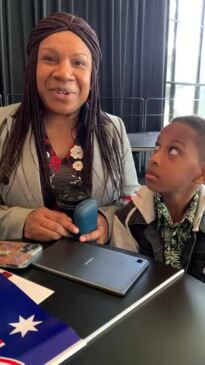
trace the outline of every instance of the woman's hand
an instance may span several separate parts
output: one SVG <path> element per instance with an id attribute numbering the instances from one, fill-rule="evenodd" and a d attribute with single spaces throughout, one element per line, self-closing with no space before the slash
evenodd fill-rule
<path id="1" fill-rule="evenodd" d="M 24 237 L 28 239 L 36 240 L 41 241 L 48 241 L 55 240 L 59 239 L 63 237 L 67 237 L 70 235 L 69 232 L 72 234 L 77 234 L 80 230 L 72 223 L 72 219 L 64 213 L 56 211 L 51 210 L 43 207 L 36 210 L 32 212 L 27 216 L 24 227 Z"/>
<path id="2" fill-rule="evenodd" d="M 80 236 L 79 241 L 82 242 L 92 241 L 96 240 L 98 244 L 104 244 L 108 239 L 109 229 L 108 224 L 106 219 L 102 214 L 98 213 L 97 224 L 97 229 L 94 231 L 93 231 L 90 233 Z"/>

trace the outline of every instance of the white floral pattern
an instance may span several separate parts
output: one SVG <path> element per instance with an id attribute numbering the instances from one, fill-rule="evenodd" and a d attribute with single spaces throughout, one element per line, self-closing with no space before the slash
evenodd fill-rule
<path id="1" fill-rule="evenodd" d="M 75 169 L 77 171 L 81 171 L 83 169 L 83 165 L 82 161 L 75 161 L 72 166 L 74 170 Z"/>
<path id="2" fill-rule="evenodd" d="M 75 145 L 75 146 L 71 148 L 70 153 L 70 154 L 73 159 L 82 159 L 83 157 L 83 150 L 81 146 L 79 145 Z"/>

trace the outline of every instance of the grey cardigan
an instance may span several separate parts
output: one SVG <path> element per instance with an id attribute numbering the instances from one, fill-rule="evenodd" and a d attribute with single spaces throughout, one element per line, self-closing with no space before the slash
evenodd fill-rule
<path id="1" fill-rule="evenodd" d="M 31 211 L 44 206 L 40 180 L 39 165 L 36 151 L 34 137 L 30 129 L 27 135 L 23 149 L 22 157 L 18 166 L 17 171 L 10 176 L 8 185 L 0 184 L 0 239 L 17 239 L 22 238 L 24 224 L 27 216 Z M 116 192 L 113 190 L 110 178 L 105 187 L 105 182 L 103 172 L 103 167 L 98 142 L 96 137 L 94 137 L 94 157 L 92 179 L 93 186 L 92 197 L 97 200 L 100 210 L 106 217 L 111 231 L 113 215 L 116 209 L 114 203 L 118 198 Z M 133 159 L 130 146 L 125 129 L 124 125 L 121 119 L 115 116 L 109 115 L 109 116 L 121 135 L 121 140 L 122 144 L 121 153 L 123 165 L 123 182 L 125 195 L 130 195 L 137 191 L 139 187 Z M 21 104 L 14 104 L 0 108 L 0 161 L 2 154 L 2 150 L 7 134 L 11 129 L 13 121 L 13 116 Z M 108 126 L 112 135 L 113 127 L 112 122 Z"/>

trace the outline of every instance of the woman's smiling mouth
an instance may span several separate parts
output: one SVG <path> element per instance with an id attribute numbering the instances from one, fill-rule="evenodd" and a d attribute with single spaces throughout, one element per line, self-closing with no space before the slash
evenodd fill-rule
<path id="1" fill-rule="evenodd" d="M 72 90 L 66 89 L 60 89 L 55 88 L 50 90 L 55 99 L 61 101 L 68 101 L 66 100 L 73 99 L 75 96 L 76 98 L 77 92 Z"/>

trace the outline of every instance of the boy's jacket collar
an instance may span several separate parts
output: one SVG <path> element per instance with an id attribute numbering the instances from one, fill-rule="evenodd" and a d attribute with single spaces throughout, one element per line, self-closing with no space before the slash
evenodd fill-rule
<path id="1" fill-rule="evenodd" d="M 144 185 L 141 188 L 137 193 L 136 195 L 132 197 L 132 201 L 133 203 L 137 208 L 143 217 L 145 221 L 145 223 L 149 224 L 153 221 L 155 220 L 154 196 L 154 192 L 150 190 Z M 198 231 L 200 230 L 205 233 L 205 186 L 201 185 L 199 189 L 199 203 L 193 225 L 193 231 Z"/>

